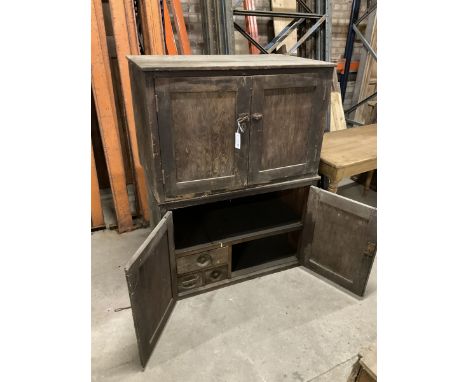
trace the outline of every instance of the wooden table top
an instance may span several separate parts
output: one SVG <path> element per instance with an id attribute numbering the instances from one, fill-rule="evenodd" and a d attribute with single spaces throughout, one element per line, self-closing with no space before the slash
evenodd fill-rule
<path id="1" fill-rule="evenodd" d="M 364 162 L 377 159 L 377 124 L 373 124 L 359 127 L 350 128 L 343 130 L 325 133 L 324 135 L 321 153 L 321 161 L 333 167 L 338 168 L 352 166 Z"/>

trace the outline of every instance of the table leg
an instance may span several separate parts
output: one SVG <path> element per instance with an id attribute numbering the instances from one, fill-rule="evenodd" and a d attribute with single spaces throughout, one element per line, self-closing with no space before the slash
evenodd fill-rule
<path id="1" fill-rule="evenodd" d="M 375 170 L 370 170 L 372 171 L 367 172 L 367 176 L 365 181 L 364 188 L 362 195 L 365 196 L 367 193 L 370 187 L 370 184 L 372 180 L 373 175 Z"/>
<path id="2" fill-rule="evenodd" d="M 328 187 L 328 191 L 332 192 L 333 193 L 337 193 L 338 185 L 341 179 L 333 178 L 332 180 L 331 178 Z"/>

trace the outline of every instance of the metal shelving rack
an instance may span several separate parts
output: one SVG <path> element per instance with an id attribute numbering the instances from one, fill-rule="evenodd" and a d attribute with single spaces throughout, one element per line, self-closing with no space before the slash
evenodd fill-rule
<path id="1" fill-rule="evenodd" d="M 247 16 L 292 18 L 291 22 L 272 39 L 267 45 L 263 46 L 250 36 L 250 34 L 239 24 L 232 20 L 235 29 L 251 43 L 258 48 L 261 54 L 267 54 L 276 53 L 277 48 L 287 37 L 293 30 L 298 30 L 298 41 L 286 53 L 292 55 L 296 54 L 304 57 L 327 61 L 330 61 L 331 41 L 331 11 L 330 0 L 316 0 L 314 11 L 307 5 L 304 0 L 296 0 L 298 12 L 287 12 L 256 10 L 234 9 L 232 11 L 233 16 Z M 312 49 L 300 49 L 311 37 L 313 40 Z"/>

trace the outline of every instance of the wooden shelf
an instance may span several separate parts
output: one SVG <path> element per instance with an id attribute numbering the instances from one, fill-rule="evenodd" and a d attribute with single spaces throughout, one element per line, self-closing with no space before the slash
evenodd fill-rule
<path id="1" fill-rule="evenodd" d="M 259 269 L 289 261 L 296 257 L 298 243 L 290 237 L 287 233 L 282 234 L 237 244 L 232 247 L 232 272 L 234 276 L 236 275 L 254 272 Z"/>
<path id="2" fill-rule="evenodd" d="M 272 193 L 243 198 L 224 201 L 174 210 L 174 237 L 176 250 L 186 252 L 192 247 L 213 243 L 227 243 L 234 244 L 258 238 L 301 229 L 302 227 L 301 215 L 284 202 L 276 193 Z"/>

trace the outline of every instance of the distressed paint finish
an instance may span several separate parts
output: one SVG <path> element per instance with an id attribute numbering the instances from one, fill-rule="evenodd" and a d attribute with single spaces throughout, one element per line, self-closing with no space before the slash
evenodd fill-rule
<path id="1" fill-rule="evenodd" d="M 243 114 L 248 114 L 250 110 L 247 81 L 245 77 L 188 77 L 186 78 L 161 78 L 156 80 L 156 89 L 159 110 L 158 121 L 164 127 L 160 130 L 162 162 L 165 176 L 166 195 L 172 196 L 216 189 L 235 189 L 246 185 L 248 134 L 242 134 L 240 150 L 234 147 L 234 136 L 237 129 L 236 118 Z"/>
<path id="2" fill-rule="evenodd" d="M 261 184 L 294 176 L 313 175 L 317 174 L 320 148 L 326 120 L 326 109 L 329 102 L 330 82 L 331 78 L 315 73 L 310 74 L 253 76 L 252 110 L 252 128 L 250 134 L 251 149 L 249 159 L 249 184 Z M 261 118 L 255 119 L 258 114 Z"/>

